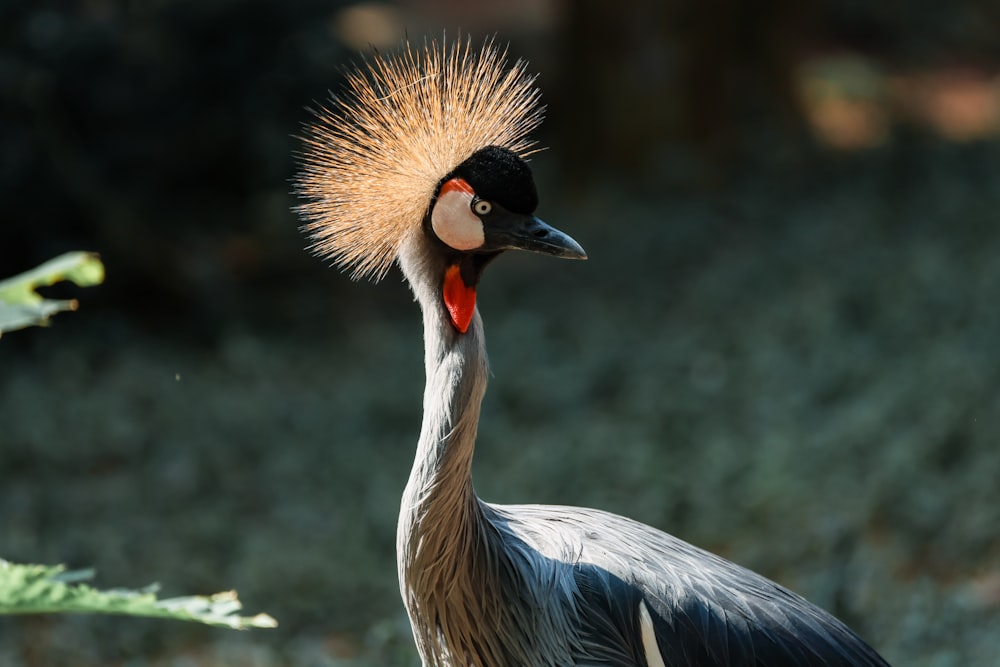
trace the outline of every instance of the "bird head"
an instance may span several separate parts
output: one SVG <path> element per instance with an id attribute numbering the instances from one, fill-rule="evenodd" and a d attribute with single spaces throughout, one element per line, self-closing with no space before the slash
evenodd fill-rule
<path id="1" fill-rule="evenodd" d="M 534 215 L 539 200 L 529 165 L 513 151 L 497 146 L 489 146 L 477 151 L 443 180 L 425 218 L 424 232 L 439 243 L 439 249 L 448 256 L 442 287 L 443 299 L 454 327 L 464 333 L 468 328 L 475 306 L 475 289 L 485 265 L 504 250 L 519 249 L 568 258 L 586 259 L 585 251 L 571 237 L 548 225 Z"/>
<path id="2" fill-rule="evenodd" d="M 394 56 L 377 55 L 347 74 L 345 94 L 317 112 L 315 122 L 307 128 L 295 190 L 307 201 L 298 208 L 314 251 L 353 271 L 353 277 L 383 277 L 404 246 L 417 238 L 436 261 L 422 264 L 439 272 L 440 296 L 455 329 L 464 334 L 475 310 L 475 290 L 484 267 L 504 250 L 519 249 L 568 258 L 586 258 L 584 251 L 573 239 L 534 216 L 539 200 L 527 157 L 535 144 L 527 136 L 543 119 L 538 90 L 520 61 L 508 69 L 504 54 L 489 41 L 477 52 L 468 41 L 454 44 L 432 42 L 418 49 L 408 43 Z"/>

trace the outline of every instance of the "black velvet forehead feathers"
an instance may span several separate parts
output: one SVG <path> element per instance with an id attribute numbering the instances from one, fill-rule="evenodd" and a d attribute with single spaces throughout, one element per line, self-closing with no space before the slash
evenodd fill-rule
<path id="1" fill-rule="evenodd" d="M 441 182 L 457 177 L 465 179 L 480 198 L 498 203 L 511 212 L 521 214 L 532 214 L 538 206 L 538 197 L 531 170 L 526 162 L 511 150 L 497 146 L 488 146 L 479 150 L 461 164 Z"/>

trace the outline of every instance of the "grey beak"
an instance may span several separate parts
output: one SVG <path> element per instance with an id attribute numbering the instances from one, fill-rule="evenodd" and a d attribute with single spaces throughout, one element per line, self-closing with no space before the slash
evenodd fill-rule
<path id="1" fill-rule="evenodd" d="M 518 249 L 570 259 L 587 259 L 586 252 L 573 238 L 549 225 L 535 216 L 510 214 L 499 224 L 488 225 L 485 230 L 485 247 L 494 250 Z"/>

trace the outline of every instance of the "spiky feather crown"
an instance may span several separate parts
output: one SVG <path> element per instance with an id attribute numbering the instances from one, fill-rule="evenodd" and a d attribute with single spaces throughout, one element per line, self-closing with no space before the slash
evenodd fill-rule
<path id="1" fill-rule="evenodd" d="M 372 277 L 378 282 L 390 268 L 405 237 L 418 229 L 440 181 L 478 150 L 491 145 L 507 148 L 524 158 L 531 153 L 535 142 L 527 137 L 543 120 L 538 91 L 522 60 L 506 68 L 506 53 L 489 39 L 477 53 L 468 40 L 454 44 L 432 42 L 419 49 L 406 42 L 399 53 L 389 56 L 378 54 L 347 74 L 345 96 L 334 98 L 331 106 L 319 109 L 315 122 L 307 129 L 295 191 L 308 202 L 298 207 L 313 250 L 352 272 L 352 278 Z"/>

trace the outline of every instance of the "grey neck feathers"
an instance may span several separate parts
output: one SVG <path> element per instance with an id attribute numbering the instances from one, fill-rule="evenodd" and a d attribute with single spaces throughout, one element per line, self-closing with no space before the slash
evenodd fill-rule
<path id="1" fill-rule="evenodd" d="M 481 319 L 477 311 L 467 332 L 462 335 L 451 325 L 441 297 L 441 285 L 445 267 L 434 261 L 421 242 L 413 252 L 402 254 L 400 260 L 404 273 L 422 310 L 424 329 L 426 382 L 423 406 L 423 421 L 415 459 L 404 499 L 411 503 L 404 508 L 418 520 L 427 512 L 443 504 L 451 511 L 477 510 L 478 506 L 471 484 L 471 466 L 482 400 L 486 390 L 488 367 Z"/>
<path id="2" fill-rule="evenodd" d="M 493 614 L 483 611 L 484 605 L 496 613 L 498 592 L 487 590 L 496 578 L 487 573 L 497 567 L 493 528 L 484 517 L 484 509 L 474 494 L 471 478 L 471 465 L 481 406 L 486 387 L 488 371 L 482 324 L 477 310 L 465 335 L 453 329 L 441 299 L 441 282 L 446 268 L 430 249 L 422 235 L 414 235 L 400 253 L 400 264 L 422 310 L 424 326 L 426 383 L 423 407 L 423 421 L 413 468 L 403 496 L 397 536 L 397 551 L 401 591 L 410 616 L 418 647 L 426 665 L 461 663 L 483 651 L 502 651 L 501 647 L 470 646 L 476 629 Z M 481 664 L 495 664 L 487 657 Z"/>
<path id="3" fill-rule="evenodd" d="M 415 641 L 425 667 L 463 666 L 492 667 L 538 664 L 563 664 L 555 653 L 566 650 L 562 643 L 541 641 L 542 636 L 567 637 L 565 621 L 573 615 L 532 613 L 556 599 L 572 600 L 566 584 L 549 565 L 510 531 L 505 518 L 489 505 L 479 501 L 472 488 L 471 465 L 481 405 L 485 393 L 488 373 L 482 322 L 477 311 L 467 332 L 461 335 L 452 326 L 442 301 L 441 288 L 446 267 L 423 234 L 415 234 L 402 246 L 398 260 L 423 312 L 426 374 L 423 421 L 413 468 L 403 496 L 397 535 L 397 552 L 401 592 L 413 627 Z M 541 576 L 543 586 L 529 583 Z M 539 566 L 547 570 L 544 576 L 535 571 Z"/>

